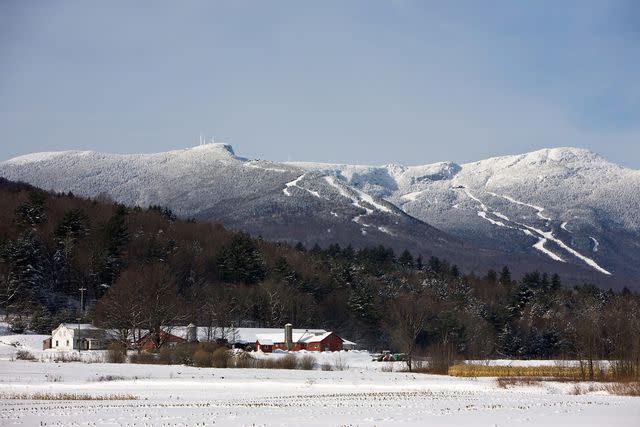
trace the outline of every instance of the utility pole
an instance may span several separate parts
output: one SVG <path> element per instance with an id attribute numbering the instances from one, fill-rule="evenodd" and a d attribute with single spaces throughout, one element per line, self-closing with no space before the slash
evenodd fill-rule
<path id="1" fill-rule="evenodd" d="M 77 318 L 78 324 L 78 335 L 77 344 L 79 353 L 81 352 L 82 342 L 81 338 L 80 323 L 81 319 L 83 319 L 84 315 L 84 294 L 87 289 L 85 287 L 81 287 L 80 289 L 79 287 L 80 295 L 80 308 L 79 317 Z"/>
<path id="2" fill-rule="evenodd" d="M 81 352 L 81 348 L 80 327 L 80 322 L 81 318 L 79 317 L 77 317 L 77 323 L 78 337 L 76 341 L 79 353 Z"/>
<path id="3" fill-rule="evenodd" d="M 80 295 L 80 316 L 83 317 L 84 317 L 84 294 L 87 289 L 83 287 L 81 287 L 80 289 L 79 287 Z"/>

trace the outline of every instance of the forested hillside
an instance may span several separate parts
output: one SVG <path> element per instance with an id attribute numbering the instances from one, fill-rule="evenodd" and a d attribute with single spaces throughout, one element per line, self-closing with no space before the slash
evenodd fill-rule
<path id="1" fill-rule="evenodd" d="M 160 207 L 128 208 L 107 200 L 88 200 L 68 194 L 50 194 L 27 185 L 0 180 L 0 303 L 16 331 L 25 328 L 46 334 L 57 322 L 75 319 L 79 314 L 79 288 L 86 288 L 87 319 L 111 328 L 153 330 L 161 325 L 195 323 L 202 325 L 242 325 L 249 322 L 267 327 L 279 327 L 289 321 L 298 328 L 324 328 L 334 330 L 365 348 L 376 349 L 390 348 L 414 354 L 424 353 L 473 358 L 494 357 L 588 357 L 625 358 L 638 357 L 640 345 L 640 296 L 626 289 L 620 292 L 606 291 L 587 285 L 565 288 L 556 273 L 530 272 L 520 281 L 512 280 L 509 268 L 463 276 L 456 266 L 438 258 L 422 259 L 419 254 L 397 253 L 383 246 L 357 250 L 336 245 L 308 248 L 264 241 L 258 236 L 232 232 L 219 225 L 179 219 L 168 210 Z"/>

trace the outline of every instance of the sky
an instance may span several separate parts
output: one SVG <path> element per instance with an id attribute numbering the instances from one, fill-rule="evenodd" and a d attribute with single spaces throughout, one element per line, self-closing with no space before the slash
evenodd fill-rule
<path id="1" fill-rule="evenodd" d="M 640 2 L 634 0 L 488 1 L 366 0 L 305 2 L 295 1 L 56 1 L 0 1 L 0 160 L 31 152 L 77 149 L 125 153 L 150 153 L 197 146 L 200 132 L 232 145 L 238 155 L 250 158 L 371 164 L 422 164 L 448 160 L 461 163 L 499 155 L 521 153 L 548 147 L 569 146 L 587 148 L 628 167 L 640 168 Z"/>

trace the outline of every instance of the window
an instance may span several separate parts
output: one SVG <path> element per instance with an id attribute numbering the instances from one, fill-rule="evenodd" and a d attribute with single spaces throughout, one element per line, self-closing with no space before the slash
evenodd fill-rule
<path id="1" fill-rule="evenodd" d="M 55 341 L 55 346 L 58 347 L 59 345 L 58 340 Z"/>
<path id="2" fill-rule="evenodd" d="M 69 346 L 69 340 L 66 341 L 66 346 Z"/>

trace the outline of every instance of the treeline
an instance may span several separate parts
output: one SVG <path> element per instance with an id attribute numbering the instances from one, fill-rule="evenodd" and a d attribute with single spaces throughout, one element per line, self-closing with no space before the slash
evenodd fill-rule
<path id="1" fill-rule="evenodd" d="M 159 346 L 161 325 L 195 323 L 202 326 L 255 325 L 278 328 L 289 321 L 299 328 L 328 328 L 368 349 L 393 349 L 414 355 L 423 353 L 472 358 L 502 357 L 517 358 L 597 358 L 640 359 L 640 298 L 637 292 L 602 290 L 590 285 L 564 287 L 559 276 L 534 271 L 515 281 L 507 268 L 481 275 L 465 274 L 455 265 L 434 257 L 426 259 L 406 251 L 399 254 L 383 246 L 360 249 L 335 245 L 324 248 L 268 242 L 228 230 L 220 225 L 180 219 L 165 207 L 130 208 L 104 200 L 88 200 L 68 194 L 50 194 L 25 185 L 0 180 L 0 306 L 14 321 L 17 330 L 22 326 L 43 333 L 61 321 L 71 321 L 79 316 L 79 288 L 86 288 L 87 318 L 103 325 L 120 330 L 123 337 L 139 328 L 157 332 Z"/>

